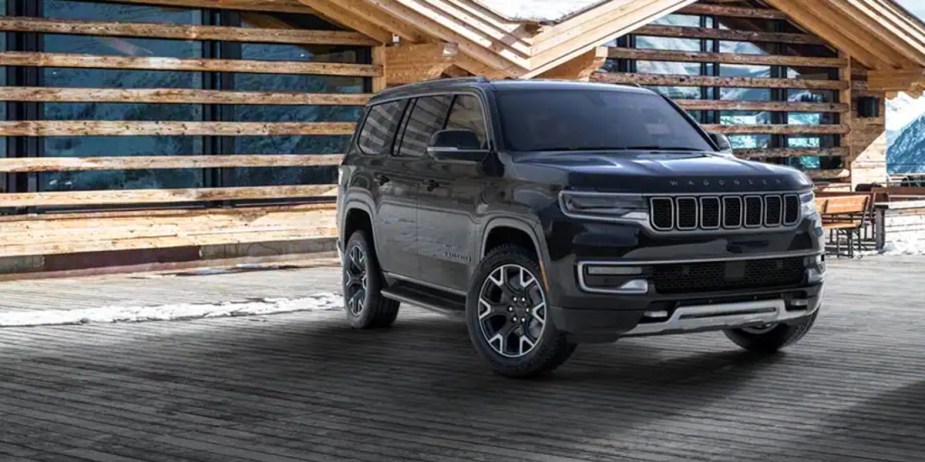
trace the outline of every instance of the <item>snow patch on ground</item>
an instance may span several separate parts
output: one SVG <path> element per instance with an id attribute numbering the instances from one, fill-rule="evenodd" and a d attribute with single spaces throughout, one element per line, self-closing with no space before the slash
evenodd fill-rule
<path id="1" fill-rule="evenodd" d="M 263 299 L 243 302 L 227 302 L 215 304 L 182 304 L 138 307 L 124 306 L 113 306 L 68 310 L 44 310 L 8 312 L 0 312 L 0 327 L 12 327 L 100 323 L 158 321 L 240 316 L 262 315 L 306 311 L 340 310 L 343 305 L 342 295 L 334 293 L 321 293 L 299 298 Z"/>
<path id="2" fill-rule="evenodd" d="M 477 0 L 484 6 L 506 18 L 513 21 L 554 22 L 560 21 L 583 11 L 593 6 L 604 2 L 606 0 L 570 0 L 566 1 L 560 0 Z"/>
<path id="3" fill-rule="evenodd" d="M 899 240 L 895 240 L 885 243 L 883 251 L 881 253 L 884 255 L 892 256 L 911 255 L 920 255 L 925 256 L 925 239 L 921 239 Z"/>

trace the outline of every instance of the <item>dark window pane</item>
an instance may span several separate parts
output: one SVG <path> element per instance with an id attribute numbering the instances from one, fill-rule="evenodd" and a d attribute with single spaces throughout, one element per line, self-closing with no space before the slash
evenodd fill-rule
<path id="1" fill-rule="evenodd" d="M 743 135 L 730 135 L 729 138 L 731 146 L 735 149 L 750 149 L 769 148 L 771 145 L 771 135 L 761 135 L 745 134 Z"/>
<path id="2" fill-rule="evenodd" d="M 361 151 L 367 154 L 380 154 L 387 153 L 390 149 L 402 117 L 406 101 L 397 101 L 371 107 L 360 134 L 358 142 Z"/>
<path id="3" fill-rule="evenodd" d="M 202 74 L 194 72 L 154 71 L 139 71 L 108 69 L 45 68 L 42 69 L 45 86 L 52 87 L 81 88 L 187 88 L 194 89 L 202 87 Z"/>
<path id="4" fill-rule="evenodd" d="M 184 104 L 155 104 L 133 103 L 45 103 L 43 107 L 45 120 L 101 120 L 116 121 L 120 120 L 133 121 L 197 121 L 202 119 L 202 105 Z"/>
<path id="5" fill-rule="evenodd" d="M 121 22 L 150 22 L 184 24 L 197 24 L 201 22 L 201 14 L 199 10 L 130 4 L 125 4 L 63 0 L 43 0 L 43 12 L 45 17 L 61 19 L 98 20 L 117 20 Z"/>
<path id="6" fill-rule="evenodd" d="M 319 167 L 304 168 L 298 167 L 278 168 L 238 168 L 232 169 L 232 186 L 265 186 L 288 185 L 323 184 L 334 185 L 337 181 L 337 166 Z"/>
<path id="7" fill-rule="evenodd" d="M 407 122 L 403 135 L 399 152 L 399 156 L 419 157 L 423 156 L 432 135 L 444 127 L 451 102 L 453 96 L 437 96 L 435 97 L 425 97 L 417 99 Z"/>
<path id="8" fill-rule="evenodd" d="M 299 45 L 277 44 L 246 43 L 241 45 L 242 59 L 252 60 L 283 61 L 353 63 L 362 63 L 360 56 L 366 52 L 366 47 L 330 45 Z"/>
<path id="9" fill-rule="evenodd" d="M 203 153 L 202 139 L 197 137 L 151 136 L 115 136 L 109 137 L 91 136 L 81 137 L 44 137 L 44 156 L 51 157 L 130 156 L 139 155 L 195 155 Z M 39 176 L 39 189 L 43 191 L 171 188 L 202 187 L 202 169 L 185 169 L 183 170 L 141 170 L 119 171 L 63 172 L 52 172 L 44 173 Z"/>
<path id="10" fill-rule="evenodd" d="M 39 187 L 41 191 L 113 190 L 195 188 L 203 186 L 202 170 L 198 169 L 160 169 L 156 170 L 121 170 L 70 172 L 51 172 L 39 174 Z"/>
<path id="11" fill-rule="evenodd" d="M 479 101 L 476 97 L 466 95 L 456 96 L 447 124 L 447 129 L 458 129 L 470 130 L 476 133 L 482 147 L 487 147 L 487 142 L 486 125 L 481 105 Z"/>
<path id="12" fill-rule="evenodd" d="M 347 136 L 326 135 L 328 136 L 240 136 L 234 137 L 235 152 L 241 154 L 328 154 L 343 153 L 351 137 Z"/>
<path id="13" fill-rule="evenodd" d="M 352 94 L 363 93 L 366 78 L 356 77 L 294 75 L 259 74 L 251 74 L 239 73 L 234 75 L 235 89 L 241 91 L 281 91 L 315 93 L 348 93 Z"/>
<path id="14" fill-rule="evenodd" d="M 688 120 L 664 99 L 656 95 L 626 91 L 575 90 L 552 92 L 515 91 L 498 92 L 497 97 L 506 148 L 516 151 L 538 151 L 637 148 L 663 148 L 711 150 L 711 146 Z"/>

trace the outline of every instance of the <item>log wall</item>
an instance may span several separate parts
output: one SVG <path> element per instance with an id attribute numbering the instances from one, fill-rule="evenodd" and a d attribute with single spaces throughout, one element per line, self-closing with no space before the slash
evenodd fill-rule
<path id="1" fill-rule="evenodd" d="M 333 225 L 334 175 L 327 173 L 315 180 L 261 184 L 236 184 L 226 172 L 239 169 L 275 171 L 285 169 L 323 169 L 328 172 L 341 162 L 341 148 L 323 151 L 239 151 L 234 140 L 245 137 L 298 137 L 325 140 L 325 148 L 338 139 L 346 141 L 355 128 L 354 117 L 338 118 L 338 111 L 348 107 L 356 114 L 385 77 L 379 42 L 357 32 L 330 27 L 298 2 L 217 2 L 206 0 L 128 1 L 111 4 L 150 9 L 149 3 L 182 10 L 165 10 L 165 18 L 177 11 L 197 11 L 201 24 L 182 24 L 134 19 L 37 17 L 35 11 L 10 11 L 0 18 L 0 32 L 23 40 L 8 40 L 6 49 L 0 49 L 0 70 L 14 70 L 0 87 L 0 103 L 10 109 L 0 121 L 0 139 L 8 148 L 0 152 L 0 259 L 34 256 L 101 253 L 131 251 L 325 239 L 336 235 Z M 124 188 L 93 185 L 74 190 L 49 183 L 43 175 L 112 171 L 148 173 L 153 171 L 190 172 L 203 178 L 201 187 Z M 133 138 L 136 137 L 196 138 L 198 152 L 150 152 L 140 156 L 117 147 L 85 155 L 48 156 L 41 153 L 48 140 Z M 198 75 L 201 87 L 135 87 L 121 81 L 99 79 L 98 85 L 76 87 L 44 84 L 40 76 L 55 69 L 85 69 L 89 72 L 150 71 Z M 103 120 L 102 106 L 124 105 L 196 108 L 197 120 Z M 350 83 L 351 92 L 329 92 L 341 84 L 279 90 L 268 88 L 237 88 L 236 76 L 312 76 L 324 81 L 363 82 L 358 86 Z M 73 37 L 111 45 L 106 54 L 60 52 L 23 39 L 47 37 Z M 284 117 L 266 121 L 228 116 L 238 110 L 268 108 L 318 108 L 305 121 Z M 254 43 L 305 50 L 298 60 L 258 56 L 244 57 L 238 49 Z M 199 57 L 158 56 L 137 48 L 152 42 L 151 49 L 163 49 L 157 43 L 195 43 L 202 51 Z M 82 105 L 81 118 L 56 118 L 44 108 L 52 104 L 67 108 L 70 103 Z M 324 27 L 314 29 L 304 25 L 316 23 Z M 345 53 L 357 59 L 344 62 Z"/>
<path id="2" fill-rule="evenodd" d="M 865 94 L 864 70 L 848 56 L 828 46 L 824 40 L 792 24 L 784 13 L 756 2 L 705 0 L 678 11 L 676 15 L 641 28 L 611 44 L 608 64 L 592 78 L 600 82 L 648 86 L 674 96 L 679 105 L 695 114 L 708 130 L 730 135 L 769 136 L 767 147 L 739 146 L 735 153 L 746 158 L 807 168 L 807 173 L 816 180 L 837 187 L 885 179 L 885 143 L 883 110 L 878 118 L 861 118 L 856 115 L 855 104 L 860 96 L 886 96 Z M 735 100 L 719 95 L 727 90 L 746 93 L 743 89 L 768 90 L 769 100 Z M 746 124 L 735 122 L 735 115 L 767 112 L 768 123 Z M 730 75 L 721 71 L 724 66 L 731 70 L 770 68 L 770 75 Z M 818 114 L 820 123 L 794 122 L 800 114 Z M 799 141 L 791 145 L 791 139 L 819 140 L 818 146 Z M 671 93 L 688 95 L 699 90 L 699 98 L 677 97 Z M 685 74 L 671 74 L 667 69 L 686 69 Z M 800 95 L 816 97 L 808 100 L 797 99 Z M 636 70 L 643 66 L 654 71 Z M 699 41 L 700 50 L 693 48 Z M 741 48 L 741 52 L 729 52 Z"/>

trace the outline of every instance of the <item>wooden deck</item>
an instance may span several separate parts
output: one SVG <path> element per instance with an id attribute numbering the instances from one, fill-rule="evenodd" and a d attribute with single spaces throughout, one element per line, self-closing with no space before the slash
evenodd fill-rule
<path id="1" fill-rule="evenodd" d="M 563 461 L 567 460 L 892 461 L 920 460 L 925 448 L 925 285 L 925 258 L 870 258 L 863 260 L 833 262 L 826 305 L 815 329 L 802 343 L 784 354 L 764 358 L 741 353 L 719 334 L 627 340 L 614 345 L 584 346 L 554 377 L 532 381 L 509 380 L 490 374 L 472 350 L 462 323 L 412 308 L 404 308 L 394 329 L 362 333 L 348 329 L 339 312 L 297 313 L 271 316 L 154 323 L 2 329 L 0 345 L 0 459 L 23 461 L 173 461 L 488 460 Z M 112 284 L 114 288 L 97 299 L 148 300 L 151 294 L 197 290 L 219 297 L 228 286 L 227 301 L 247 296 L 250 280 L 255 294 L 264 295 L 275 283 L 277 296 L 295 296 L 318 290 L 336 290 L 336 271 L 328 267 L 266 273 L 180 278 L 134 278 L 126 276 L 87 279 L 81 306 L 92 302 L 92 288 Z M 5 299 L 30 300 L 37 308 L 46 300 L 66 298 L 73 285 L 44 283 L 30 290 L 28 282 L 0 283 Z"/>

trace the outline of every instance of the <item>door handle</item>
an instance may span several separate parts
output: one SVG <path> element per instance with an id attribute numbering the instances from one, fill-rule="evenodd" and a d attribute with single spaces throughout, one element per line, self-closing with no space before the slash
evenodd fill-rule
<path id="1" fill-rule="evenodd" d="M 426 187 L 427 191 L 432 191 L 440 187 L 440 183 L 435 180 L 431 179 L 423 181 L 423 185 Z"/>
<path id="2" fill-rule="evenodd" d="M 379 186 L 382 186 L 389 182 L 390 180 L 387 176 L 379 174 L 375 174 L 374 177 Z"/>

